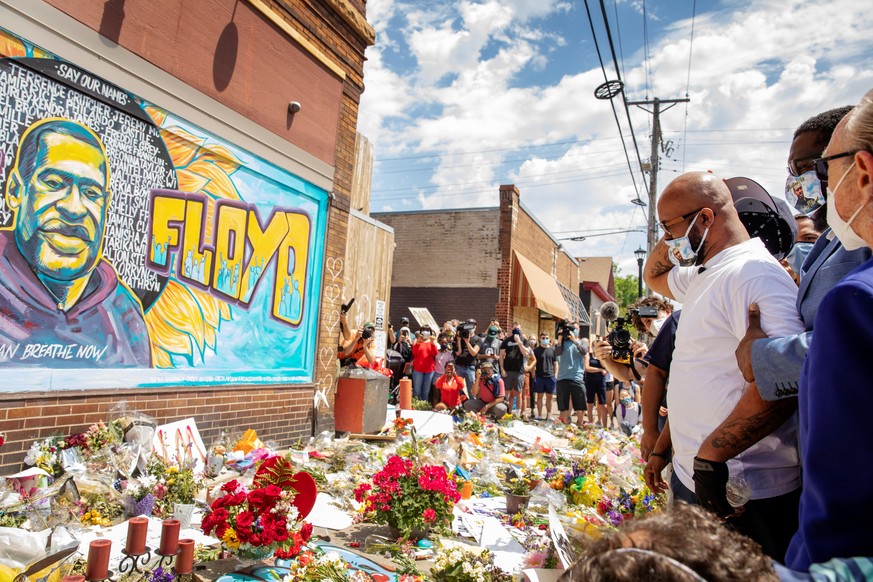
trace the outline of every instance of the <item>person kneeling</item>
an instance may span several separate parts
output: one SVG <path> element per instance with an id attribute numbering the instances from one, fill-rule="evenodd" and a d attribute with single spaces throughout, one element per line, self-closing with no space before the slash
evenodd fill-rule
<path id="1" fill-rule="evenodd" d="M 486 361 L 481 364 L 479 377 L 472 387 L 472 398 L 464 404 L 465 410 L 472 412 L 479 412 L 483 414 L 489 414 L 493 419 L 498 420 L 506 414 L 507 408 L 504 403 L 505 397 L 505 387 L 500 375 L 494 373 L 493 363 Z"/>
<path id="2" fill-rule="evenodd" d="M 444 373 L 436 382 L 435 387 L 439 394 L 440 401 L 434 407 L 435 411 L 451 410 L 461 406 L 465 398 L 463 390 L 465 384 L 463 379 L 455 374 L 455 366 L 453 362 L 447 362 L 444 369 Z"/>

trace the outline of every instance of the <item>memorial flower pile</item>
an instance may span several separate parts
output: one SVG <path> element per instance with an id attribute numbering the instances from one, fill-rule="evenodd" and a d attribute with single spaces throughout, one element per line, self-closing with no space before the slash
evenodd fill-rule
<path id="1" fill-rule="evenodd" d="M 287 459 L 278 456 L 266 459 L 257 470 L 250 487 L 246 487 L 235 479 L 221 486 L 222 495 L 215 499 L 210 506 L 210 511 L 203 519 L 201 527 L 204 534 L 213 535 L 221 540 L 222 546 L 230 555 L 243 558 L 263 558 L 274 556 L 281 558 L 290 558 L 297 555 L 312 534 L 312 525 L 300 519 L 297 507 L 293 504 L 296 493 L 293 467 Z"/>
<path id="2" fill-rule="evenodd" d="M 452 509 L 460 498 L 454 481 L 450 479 L 444 467 L 436 465 L 417 465 L 411 460 L 393 454 L 382 469 L 373 475 L 372 483 L 361 483 L 354 491 L 356 501 L 362 504 L 361 512 L 365 521 L 386 524 L 395 529 L 404 537 L 408 537 L 415 529 L 446 529 L 451 523 Z"/>
<path id="3" fill-rule="evenodd" d="M 513 577 L 495 565 L 492 556 L 489 551 L 485 550 L 478 554 L 457 548 L 447 549 L 443 548 L 438 553 L 434 561 L 434 566 L 430 573 L 431 579 L 435 582 L 511 582 Z"/>
<path id="4" fill-rule="evenodd" d="M 306 550 L 298 555 L 297 559 L 290 565 L 289 572 L 282 580 L 282 582 L 372 582 L 373 578 L 364 571 L 353 568 L 335 552 L 320 553 L 312 550 Z"/>

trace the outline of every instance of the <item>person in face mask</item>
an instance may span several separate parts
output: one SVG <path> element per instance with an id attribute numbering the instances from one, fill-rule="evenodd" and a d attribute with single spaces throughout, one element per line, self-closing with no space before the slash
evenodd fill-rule
<path id="1" fill-rule="evenodd" d="M 799 286 L 801 268 L 805 260 L 821 233 L 816 230 L 814 221 L 808 216 L 803 214 L 799 214 L 794 217 L 797 224 L 797 235 L 794 247 L 791 250 L 780 262 Z"/>
<path id="2" fill-rule="evenodd" d="M 536 401 L 536 413 L 535 420 L 540 421 L 548 419 L 552 409 L 552 400 L 556 390 L 558 364 L 550 337 L 549 332 L 542 332 L 539 337 L 539 343 L 533 350 L 536 361 L 534 384 L 533 389 Z M 543 406 L 545 398 L 545 409 Z"/>
<path id="3" fill-rule="evenodd" d="M 800 485 L 800 467 L 795 443 L 796 427 L 790 407 L 745 397 L 752 388 L 745 382 L 732 356 L 747 326 L 747 303 L 757 302 L 768 315 L 764 323 L 772 334 L 798 333 L 803 329 L 794 307 L 797 287 L 760 238 L 751 238 L 736 209 L 727 183 L 711 173 L 693 172 L 679 176 L 663 190 L 657 205 L 664 235 L 652 249 L 643 271 L 650 290 L 683 303 L 682 321 L 677 330 L 669 386 L 670 420 L 675 478 L 671 484 L 676 499 L 701 504 L 731 521 L 733 526 L 761 544 L 766 554 L 776 557 L 783 555 L 794 529 Z M 753 492 L 741 515 L 727 503 L 726 490 L 729 477 L 744 478 Z M 727 415 L 736 412 L 737 423 L 719 433 L 713 433 Z M 745 450 L 736 449 L 747 442 L 756 443 Z"/>
<path id="4" fill-rule="evenodd" d="M 811 214 L 815 230 L 822 232 L 802 263 L 795 259 L 800 268 L 794 272 L 800 279 L 796 308 L 804 324 L 803 333 L 780 337 L 767 337 L 758 324 L 760 313 L 757 307 L 750 306 L 750 325 L 736 352 L 737 362 L 746 381 L 755 381 L 760 397 L 766 400 L 795 399 L 797 392 L 801 369 L 809 348 L 818 307 L 825 294 L 841 279 L 872 256 L 867 247 L 848 250 L 827 226 L 828 208 L 826 204 Z M 789 175 L 796 176 L 806 175 L 810 179 L 814 179 L 825 195 L 828 190 L 828 177 L 834 179 L 834 172 L 828 172 L 828 162 L 824 162 L 823 173 L 816 173 L 815 161 L 820 158 L 837 125 L 853 107 L 842 107 L 824 112 L 804 122 L 795 132 L 788 158 Z"/>
<path id="5" fill-rule="evenodd" d="M 873 345 L 873 261 L 868 260 L 835 284 L 822 298 L 815 316 L 814 332 L 800 377 L 798 392 L 799 437 L 804 474 L 804 484 L 799 513 L 799 527 L 786 554 L 786 564 L 790 569 L 806 571 L 812 563 L 823 562 L 835 557 L 873 555 L 873 542 L 867 526 L 873 517 L 873 507 L 865 501 L 873 497 L 873 454 L 869 445 L 873 440 L 873 425 L 869 423 L 845 423 L 845 410 L 867 410 L 873 403 L 873 393 L 868 389 L 857 390 L 859 386 L 869 386 L 869 367 L 865 360 L 869 346 Z M 839 123 L 823 155 L 813 163 L 819 178 L 829 180 L 827 199 L 827 219 L 832 232 L 848 252 L 873 247 L 873 90 L 862 98 L 859 105 Z M 836 455 L 832 443 L 841 443 Z M 851 508 L 851 519 L 844 512 L 844 508 Z M 850 484 L 850 490 L 840 484 Z"/>

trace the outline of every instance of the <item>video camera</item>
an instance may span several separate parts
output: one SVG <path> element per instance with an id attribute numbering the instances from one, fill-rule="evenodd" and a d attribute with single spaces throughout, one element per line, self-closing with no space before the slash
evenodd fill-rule
<path id="1" fill-rule="evenodd" d="M 556 336 L 564 340 L 568 339 L 572 334 L 574 327 L 574 323 L 571 321 L 565 321 L 560 322 L 557 327 L 556 332 Z"/>
<path id="2" fill-rule="evenodd" d="M 468 320 L 458 325 L 457 330 L 459 336 L 464 339 L 469 339 L 475 330 L 476 326 L 476 322 L 472 320 Z"/>
<path id="3" fill-rule="evenodd" d="M 601 306 L 600 313 L 603 318 L 608 322 L 607 326 L 611 330 L 606 339 L 612 348 L 612 360 L 616 362 L 630 365 L 633 356 L 631 348 L 632 342 L 631 333 L 626 327 L 632 316 L 635 313 L 640 316 L 647 317 L 653 316 L 648 314 L 650 308 L 655 310 L 654 316 L 657 317 L 657 308 L 649 307 L 643 307 L 647 311 L 643 314 L 641 309 L 630 309 L 627 318 L 619 317 L 619 308 L 617 304 L 613 302 L 606 302 Z"/>

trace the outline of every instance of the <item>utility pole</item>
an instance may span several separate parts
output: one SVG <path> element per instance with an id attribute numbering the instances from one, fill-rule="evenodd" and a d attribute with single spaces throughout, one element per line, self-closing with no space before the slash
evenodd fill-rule
<path id="1" fill-rule="evenodd" d="M 670 104 L 663 111 L 670 109 L 678 103 L 688 102 L 690 98 L 678 99 L 664 99 L 654 98 L 653 100 L 635 101 L 628 101 L 627 105 L 635 105 L 652 114 L 653 118 L 651 142 L 650 169 L 650 185 L 648 195 L 647 253 L 651 255 L 652 249 L 658 239 L 656 221 L 657 183 L 657 175 L 659 167 L 659 153 L 661 137 L 660 122 L 661 104 Z M 643 105 L 653 105 L 653 112 L 646 109 Z"/>

